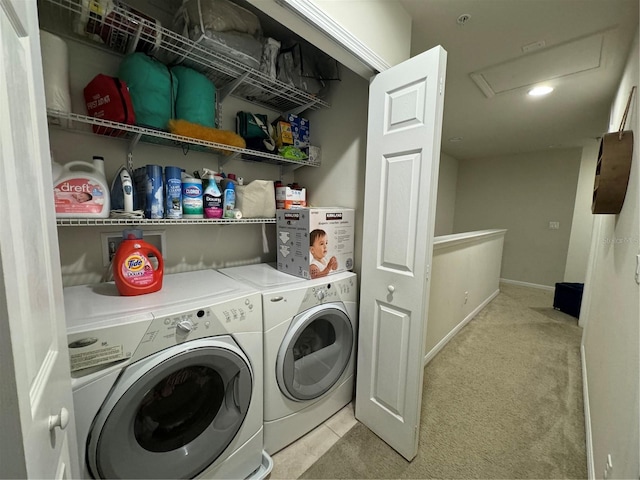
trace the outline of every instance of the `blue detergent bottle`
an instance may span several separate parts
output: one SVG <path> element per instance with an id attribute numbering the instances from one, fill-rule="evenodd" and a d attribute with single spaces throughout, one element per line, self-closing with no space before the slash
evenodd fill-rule
<path id="1" fill-rule="evenodd" d="M 233 181 L 225 179 L 223 182 L 224 183 L 223 202 L 224 218 L 236 218 L 233 211 L 235 208 L 235 186 Z"/>

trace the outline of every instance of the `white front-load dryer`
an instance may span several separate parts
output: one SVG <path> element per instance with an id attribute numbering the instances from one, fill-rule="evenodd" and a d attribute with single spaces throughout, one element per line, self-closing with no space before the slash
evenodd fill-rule
<path id="1" fill-rule="evenodd" d="M 302 279 L 279 271 L 271 264 L 256 264 L 219 270 L 229 276 L 261 291 L 263 300 L 264 351 L 264 434 L 265 450 L 270 454 L 275 453 L 318 426 L 350 402 L 354 393 L 355 350 L 357 339 L 357 275 L 350 272 L 343 272 L 312 280 Z"/>
<path id="2" fill-rule="evenodd" d="M 151 294 L 131 297 L 119 296 L 113 282 L 64 288 L 75 414 L 80 457 L 86 478 L 247 478 L 263 466 L 263 363 L 261 298 L 257 291 L 212 270 L 165 275 L 162 290 Z"/>

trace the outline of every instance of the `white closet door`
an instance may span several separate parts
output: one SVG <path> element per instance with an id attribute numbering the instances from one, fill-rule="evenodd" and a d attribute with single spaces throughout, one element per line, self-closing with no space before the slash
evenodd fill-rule
<path id="1" fill-rule="evenodd" d="M 77 478 L 79 474 L 64 313 L 57 233 L 53 203 L 52 181 L 36 5 L 36 0 L 0 0 L 0 139 L 0 317 L 8 319 L 0 332 L 0 365 L 2 417 L 0 424 L 4 441 L 0 458 L 0 477 L 45 478 Z"/>
<path id="2" fill-rule="evenodd" d="M 417 454 L 422 391 L 424 346 L 429 298 L 429 277 L 432 255 L 443 108 L 446 53 L 441 47 L 436 47 L 377 75 L 370 84 L 362 260 L 356 404 L 356 417 L 409 461 Z"/>

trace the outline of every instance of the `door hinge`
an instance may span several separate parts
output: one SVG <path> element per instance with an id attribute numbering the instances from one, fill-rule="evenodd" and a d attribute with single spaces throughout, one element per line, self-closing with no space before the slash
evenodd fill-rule
<path id="1" fill-rule="evenodd" d="M 443 81 L 443 77 L 440 77 L 439 82 L 439 95 L 442 95 L 443 93 L 444 82 Z"/>
<path id="2" fill-rule="evenodd" d="M 425 276 L 425 280 L 428 281 L 430 277 L 430 265 L 427 265 L 426 267 Z"/>

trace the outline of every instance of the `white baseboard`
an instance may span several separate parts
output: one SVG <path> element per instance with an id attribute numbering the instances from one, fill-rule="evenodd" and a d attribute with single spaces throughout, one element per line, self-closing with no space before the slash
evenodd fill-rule
<path id="1" fill-rule="evenodd" d="M 437 344 L 425 355 L 423 365 L 426 365 L 448 342 L 468 323 L 492 300 L 501 292 L 498 289 L 494 292 L 477 307 L 471 312 L 457 325 Z"/>
<path id="2" fill-rule="evenodd" d="M 580 349 L 581 353 L 582 380 L 583 384 L 583 402 L 585 422 L 585 432 L 588 478 L 590 480 L 595 480 L 595 470 L 593 454 L 592 432 L 591 428 L 588 383 L 587 379 L 586 356 L 583 344 Z"/>
<path id="3" fill-rule="evenodd" d="M 504 283 L 527 287 L 540 289 L 544 290 L 555 291 L 555 286 L 550 286 L 544 285 L 525 282 L 520 281 L 501 278 L 500 279 L 499 281 Z"/>

